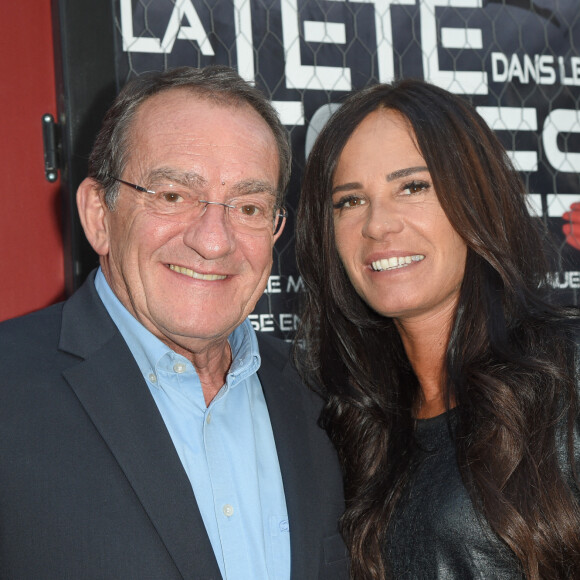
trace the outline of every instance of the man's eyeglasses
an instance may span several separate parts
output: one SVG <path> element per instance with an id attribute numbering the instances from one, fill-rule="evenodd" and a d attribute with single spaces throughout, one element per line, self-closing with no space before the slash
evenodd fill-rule
<path id="1" fill-rule="evenodd" d="M 208 205 L 220 205 L 224 207 L 232 228 L 238 232 L 256 235 L 263 235 L 271 232 L 277 234 L 285 220 L 287 215 L 286 209 L 277 207 L 271 193 L 265 192 L 245 194 L 239 198 L 232 199 L 227 202 L 219 202 L 200 199 L 190 190 L 183 185 L 168 183 L 152 186 L 155 190 L 150 189 L 110 176 L 114 180 L 132 188 L 139 192 L 149 194 L 143 199 L 153 213 L 164 219 L 184 223 L 197 219 L 205 213 Z"/>

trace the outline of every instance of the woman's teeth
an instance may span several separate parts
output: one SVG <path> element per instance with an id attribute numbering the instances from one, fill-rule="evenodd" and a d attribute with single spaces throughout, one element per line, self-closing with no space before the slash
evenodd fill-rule
<path id="1" fill-rule="evenodd" d="M 396 269 L 408 266 L 409 265 L 414 262 L 422 261 L 425 257 L 424 255 L 413 255 L 411 256 L 397 257 L 393 257 L 379 260 L 371 262 L 371 266 L 374 271 L 382 271 Z"/>

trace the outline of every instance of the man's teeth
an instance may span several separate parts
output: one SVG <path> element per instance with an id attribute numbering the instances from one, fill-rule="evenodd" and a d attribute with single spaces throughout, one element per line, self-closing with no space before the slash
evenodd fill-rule
<path id="1" fill-rule="evenodd" d="M 382 271 L 396 269 L 408 266 L 409 265 L 414 262 L 422 261 L 425 257 L 424 255 L 411 255 L 413 256 L 397 257 L 393 257 L 385 259 L 378 260 L 371 263 L 372 269 L 376 271 Z"/>
<path id="2" fill-rule="evenodd" d="M 206 274 L 201 274 L 194 271 L 190 269 L 183 267 L 177 266 L 170 264 L 169 268 L 174 271 L 186 275 L 195 279 L 211 281 L 218 280 L 222 280 L 226 278 L 226 275 Z"/>

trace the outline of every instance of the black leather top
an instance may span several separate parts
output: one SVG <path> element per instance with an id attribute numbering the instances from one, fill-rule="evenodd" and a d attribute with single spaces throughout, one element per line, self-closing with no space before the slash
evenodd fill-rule
<path id="1" fill-rule="evenodd" d="M 475 512 L 467 491 L 462 482 L 456 460 L 455 448 L 449 429 L 449 424 L 454 422 L 454 411 L 433 418 L 417 421 L 416 437 L 420 447 L 414 457 L 414 466 L 410 482 L 398 505 L 388 532 L 384 550 L 385 559 L 394 579 L 430 580 L 439 579 L 446 580 L 493 579 L 510 580 L 523 578 L 516 558 L 502 541 L 493 533 L 485 520 Z"/>

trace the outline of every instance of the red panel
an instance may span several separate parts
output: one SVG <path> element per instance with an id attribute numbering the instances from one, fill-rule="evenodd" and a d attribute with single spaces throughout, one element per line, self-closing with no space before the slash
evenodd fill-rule
<path id="1" fill-rule="evenodd" d="M 60 219 L 60 193 L 58 184 L 49 184 L 44 177 L 41 118 L 44 113 L 52 113 L 56 119 L 56 107 L 50 2 L 34 0 L 19 0 L 15 2 L 3 2 L 0 24 L 0 70 L 1 74 L 0 97 L 0 109 L 2 116 L 0 127 L 0 246 L 2 253 L 0 260 L 0 320 L 26 313 L 45 306 L 62 298 L 64 290 L 63 252 Z"/>

